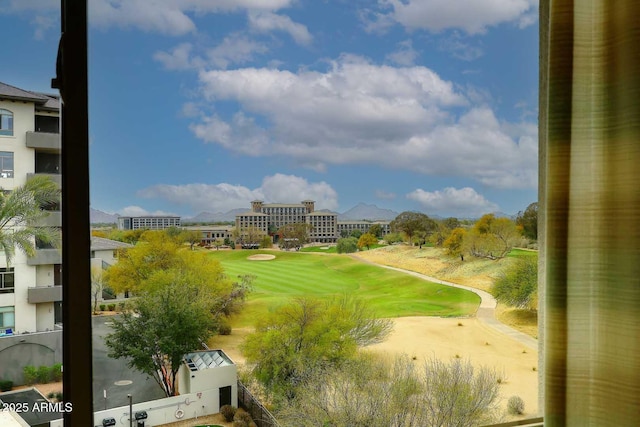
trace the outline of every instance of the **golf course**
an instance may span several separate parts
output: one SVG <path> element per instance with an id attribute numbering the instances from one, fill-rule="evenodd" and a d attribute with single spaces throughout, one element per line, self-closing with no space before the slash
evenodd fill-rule
<path id="1" fill-rule="evenodd" d="M 472 316 L 478 308 L 481 299 L 472 292 L 428 282 L 411 276 L 364 263 L 345 255 L 334 255 L 326 256 L 310 253 L 275 251 L 242 251 L 211 251 L 210 256 L 221 263 L 227 275 L 233 279 L 240 275 L 249 274 L 254 275 L 253 287 L 244 310 L 233 322 L 235 327 L 252 326 L 260 315 L 295 298 L 304 297 L 330 298 L 334 296 L 349 294 L 366 301 L 378 317 L 430 316 L 449 317 Z M 248 259 L 260 254 L 275 255 L 274 259 L 260 261 Z"/>

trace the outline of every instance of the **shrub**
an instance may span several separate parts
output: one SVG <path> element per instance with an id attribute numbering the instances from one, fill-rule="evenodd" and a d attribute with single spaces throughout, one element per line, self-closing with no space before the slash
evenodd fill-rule
<path id="1" fill-rule="evenodd" d="M 234 420 L 232 426 L 233 427 L 247 427 L 247 423 L 241 420 Z"/>
<path id="2" fill-rule="evenodd" d="M 50 377 L 51 381 L 56 382 L 61 381 L 62 379 L 62 364 L 58 363 L 59 364 L 54 364 L 51 368 Z"/>
<path id="3" fill-rule="evenodd" d="M 358 240 L 354 237 L 344 238 L 338 239 L 336 249 L 338 253 L 353 253 L 358 250 L 357 246 Z"/>
<path id="4" fill-rule="evenodd" d="M 224 405 L 220 408 L 220 412 L 223 416 L 227 422 L 231 422 L 233 420 L 237 410 L 237 408 L 233 406 L 229 405 Z"/>
<path id="5" fill-rule="evenodd" d="M 55 397 L 55 392 L 51 391 L 53 392 L 49 392 L 47 395 L 47 398 L 52 399 Z"/>
<path id="6" fill-rule="evenodd" d="M 525 405 L 523 399 L 518 396 L 513 396 L 509 398 L 507 405 L 507 410 L 510 415 L 522 415 L 524 412 Z"/>
<path id="7" fill-rule="evenodd" d="M 36 367 L 30 365 L 23 368 L 23 372 L 24 380 L 27 385 L 32 385 L 36 383 L 37 381 L 38 375 L 38 371 Z"/>
<path id="8" fill-rule="evenodd" d="M 119 304 L 118 302 L 119 311 L 121 312 L 125 311 L 126 306 L 125 302 L 120 302 Z"/>
<path id="9" fill-rule="evenodd" d="M 234 422 L 234 426 L 236 421 L 239 421 L 243 423 L 242 426 L 245 427 L 249 425 L 249 423 L 253 422 L 253 420 L 250 414 L 244 411 L 237 411 L 234 417 L 233 416 Z"/>
<path id="10" fill-rule="evenodd" d="M 108 304 L 108 310 L 111 311 L 115 311 L 116 305 L 117 304 L 115 304 L 111 303 L 113 304 Z"/>
<path id="11" fill-rule="evenodd" d="M 37 371 L 37 381 L 42 384 L 47 383 L 50 381 L 50 368 L 47 366 L 40 366 Z"/>
<path id="12" fill-rule="evenodd" d="M 220 325 L 219 324 L 218 331 L 219 335 L 231 335 L 232 331 L 232 328 L 230 324 L 225 320 L 223 320 Z"/>
<path id="13" fill-rule="evenodd" d="M 62 402 L 63 400 L 63 393 L 61 392 L 56 392 L 55 394 L 55 398 L 58 402 Z"/>
<path id="14" fill-rule="evenodd" d="M 5 392 L 5 391 L 9 391 L 12 389 L 13 385 L 13 381 L 9 380 L 0 380 L 0 391 Z"/>
<path id="15" fill-rule="evenodd" d="M 106 305 L 105 304 L 101 304 L 99 305 L 100 311 L 105 311 L 106 307 Z"/>

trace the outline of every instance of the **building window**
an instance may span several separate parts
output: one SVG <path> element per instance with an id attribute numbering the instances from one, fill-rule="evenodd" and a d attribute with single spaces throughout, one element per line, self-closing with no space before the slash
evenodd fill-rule
<path id="1" fill-rule="evenodd" d="M 14 178 L 13 163 L 13 152 L 8 152 L 0 151 L 0 178 Z"/>
<path id="2" fill-rule="evenodd" d="M 0 135 L 9 136 L 13 136 L 13 114 L 10 110 L 0 109 Z"/>
<path id="3" fill-rule="evenodd" d="M 7 329 L 15 327 L 15 310 L 14 306 L 6 306 L 4 307 L 0 307 L 0 329 Z"/>
<path id="4" fill-rule="evenodd" d="M 9 268 L 0 268 L 0 293 L 14 293 L 14 271 L 13 267 Z"/>

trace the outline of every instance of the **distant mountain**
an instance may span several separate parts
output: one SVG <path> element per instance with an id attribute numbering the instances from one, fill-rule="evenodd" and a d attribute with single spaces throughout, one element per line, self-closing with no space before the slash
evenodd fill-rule
<path id="1" fill-rule="evenodd" d="M 109 214 L 105 212 L 96 209 L 90 208 L 90 223 L 93 224 L 105 223 L 103 224 L 111 223 L 116 224 L 119 216 L 118 214 Z"/>
<path id="2" fill-rule="evenodd" d="M 235 221 L 235 215 L 251 210 L 248 208 L 237 208 L 239 209 L 234 209 L 227 212 L 218 212 L 214 213 L 208 212 L 202 212 L 193 217 L 189 218 L 182 218 L 182 223 L 204 223 L 227 222 L 231 222 Z"/>
<path id="3" fill-rule="evenodd" d="M 359 204 L 345 212 L 338 215 L 338 220 L 393 220 L 400 214 L 392 210 L 379 208 L 375 205 L 371 205 L 363 203 L 359 203 Z"/>

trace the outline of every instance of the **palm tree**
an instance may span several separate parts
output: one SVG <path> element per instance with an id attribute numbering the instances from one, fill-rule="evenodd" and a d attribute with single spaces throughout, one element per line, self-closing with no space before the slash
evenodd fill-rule
<path id="1" fill-rule="evenodd" d="M 8 265 L 14 257 L 16 247 L 28 256 L 35 256 L 35 240 L 58 247 L 61 240 L 60 229 L 55 227 L 37 226 L 38 221 L 50 214 L 42 208 L 60 203 L 60 188 L 47 176 L 36 176 L 29 180 L 25 184 L 10 191 L 0 190 L 0 252 L 4 252 Z"/>

